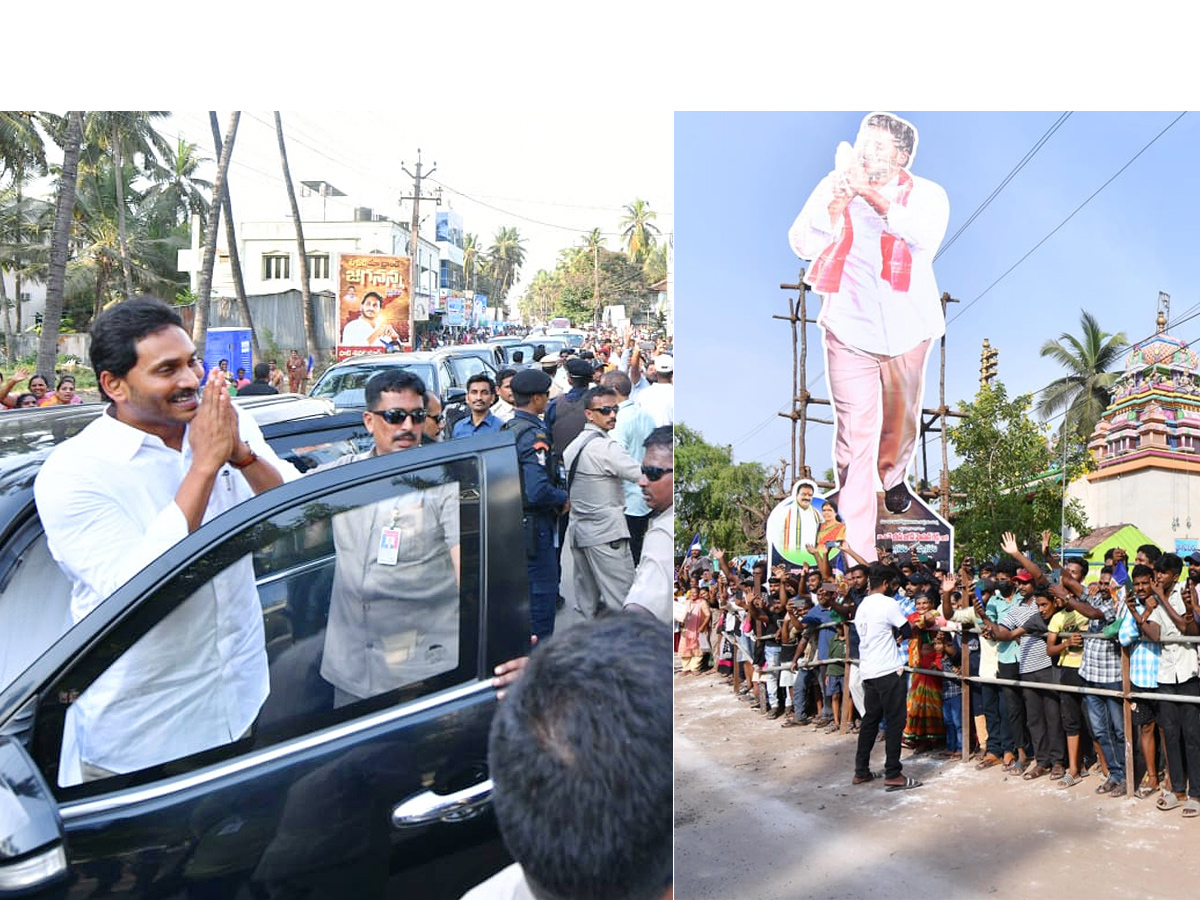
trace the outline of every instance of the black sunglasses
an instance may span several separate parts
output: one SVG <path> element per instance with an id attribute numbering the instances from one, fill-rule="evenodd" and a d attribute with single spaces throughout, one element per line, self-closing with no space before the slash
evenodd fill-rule
<path id="1" fill-rule="evenodd" d="M 416 425 L 420 425 L 425 421 L 427 414 L 425 409 L 407 410 L 396 408 L 384 410 L 371 410 L 372 414 L 381 417 L 387 424 L 396 425 L 400 424 L 410 417 Z"/>
<path id="2" fill-rule="evenodd" d="M 655 482 L 661 479 L 665 474 L 673 472 L 673 468 L 666 468 L 655 466 L 642 465 L 641 470 L 649 482 Z"/>
<path id="3" fill-rule="evenodd" d="M 608 415 L 617 413 L 619 408 L 618 406 L 603 406 L 599 407 L 591 407 L 589 409 L 602 415 Z"/>

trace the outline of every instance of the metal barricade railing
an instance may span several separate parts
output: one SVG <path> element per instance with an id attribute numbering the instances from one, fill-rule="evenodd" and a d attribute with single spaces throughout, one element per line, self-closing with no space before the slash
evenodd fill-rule
<path id="1" fill-rule="evenodd" d="M 999 678 L 988 678 L 970 674 L 970 653 L 964 646 L 959 674 L 904 666 L 906 672 L 956 679 L 963 683 L 961 726 L 962 762 L 970 759 L 970 732 L 972 724 L 969 684 L 986 684 L 1070 693 L 1121 699 L 1123 709 L 1126 796 L 1133 796 L 1138 787 L 1134 780 L 1134 752 L 1132 728 L 1132 702 L 1141 699 L 1162 702 L 1200 704 L 1200 697 L 1135 691 L 1130 678 L 1130 648 L 1122 646 L 1120 650 L 1122 690 L 1118 692 L 1089 686 L 1085 687 Z M 853 701 L 851 691 L 851 669 L 860 661 L 847 653 L 845 657 L 830 659 L 815 659 L 797 664 L 797 668 L 809 669 L 832 663 L 845 664 L 839 733 L 844 734 L 849 732 L 853 716 Z M 722 631 L 720 636 L 730 646 L 733 669 L 733 687 L 735 695 L 740 692 L 741 670 L 738 657 L 740 650 L 738 635 Z M 1176 635 L 1162 638 L 1155 643 L 1200 644 L 1200 636 Z M 942 627 L 928 630 L 983 637 L 979 629 L 964 626 L 960 628 Z M 1081 635 L 1083 639 L 1115 641 L 1119 639 L 1092 632 L 1073 632 Z M 781 671 L 792 668 L 789 663 L 771 667 L 759 667 L 760 671 Z M 838 622 L 817 626 L 816 630 L 837 628 Z M 1147 761 L 1147 766 L 1158 764 L 1154 761 Z M 1014 737 L 1014 743 L 1019 743 L 1020 737 Z"/>

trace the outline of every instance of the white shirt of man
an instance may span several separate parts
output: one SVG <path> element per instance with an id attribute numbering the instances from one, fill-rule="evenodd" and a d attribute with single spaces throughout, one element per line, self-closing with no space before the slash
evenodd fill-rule
<path id="1" fill-rule="evenodd" d="M 382 337 L 378 338 L 372 343 L 371 335 L 375 328 L 374 324 L 361 316 L 348 322 L 344 328 L 342 335 L 342 344 L 346 346 L 387 346 L 386 340 Z"/>
<path id="2" fill-rule="evenodd" d="M 655 427 L 673 424 L 673 383 L 655 382 L 643 390 L 632 395 L 638 405 L 649 414 L 654 421 Z"/>
<path id="3" fill-rule="evenodd" d="M 860 669 L 863 680 L 896 673 L 908 659 L 897 643 L 893 628 L 901 628 L 907 621 L 898 604 L 891 596 L 879 593 L 869 593 L 855 611 L 854 624 L 859 636 Z"/>
<path id="4" fill-rule="evenodd" d="M 1161 648 L 1158 679 L 1159 683 L 1183 683 L 1198 676 L 1198 658 L 1195 644 L 1168 642 L 1166 638 L 1181 637 L 1182 633 L 1165 611 L 1157 607 L 1150 617 L 1160 625 Z M 1186 620 L 1188 613 L 1184 604 L 1180 585 L 1176 584 L 1167 599 L 1175 612 Z"/>
<path id="5" fill-rule="evenodd" d="M 635 571 L 634 580 L 625 601 L 625 605 L 636 604 L 644 608 L 666 624 L 673 622 L 671 588 L 672 578 L 674 527 L 673 505 L 662 512 L 652 516 L 644 538 L 641 559 Z"/>
<path id="6" fill-rule="evenodd" d="M 223 570 L 149 631 L 90 686 L 68 710 L 60 782 L 65 785 L 81 782 L 81 761 L 121 774 L 237 740 L 251 726 L 269 690 L 261 608 L 249 555 Z M 35 481 L 35 497 L 51 553 L 72 584 L 70 628 L 118 588 L 188 534 L 187 520 L 173 498 L 192 462 L 191 446 L 185 433 L 181 452 L 170 449 L 157 437 L 104 414 L 47 458 Z M 203 517 L 205 522 L 255 495 L 241 473 L 225 464 L 219 472 Z M 240 437 L 288 482 L 301 474 L 274 454 L 252 418 L 237 408 Z"/>
<path id="7" fill-rule="evenodd" d="M 864 351 L 890 357 L 903 354 L 925 340 L 940 337 L 945 332 L 945 320 L 931 262 L 947 229 L 950 205 L 945 191 L 933 181 L 914 176 L 906 200 L 899 202 L 902 187 L 899 174 L 878 189 L 890 202 L 887 218 L 883 219 L 861 196 L 855 196 L 847 207 L 853 227 L 853 242 L 843 267 L 839 290 L 825 295 L 817 322 L 835 334 L 843 343 Z M 818 184 L 789 231 L 789 244 L 800 259 L 814 260 L 843 233 L 841 219 L 837 228 L 831 225 L 828 207 L 833 199 L 836 173 L 829 174 Z M 911 279 L 906 290 L 897 290 L 883 277 L 882 238 L 885 231 L 906 242 L 911 253 Z"/>

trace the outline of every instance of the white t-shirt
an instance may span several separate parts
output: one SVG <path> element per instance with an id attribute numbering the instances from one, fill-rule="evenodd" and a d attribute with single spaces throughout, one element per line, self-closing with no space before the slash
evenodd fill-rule
<path id="1" fill-rule="evenodd" d="M 906 663 L 906 655 L 896 642 L 892 628 L 901 628 L 907 621 L 896 601 L 886 594 L 872 593 L 867 595 L 859 605 L 855 613 L 854 622 L 859 638 L 860 669 L 863 679 L 875 678 L 895 672 Z"/>

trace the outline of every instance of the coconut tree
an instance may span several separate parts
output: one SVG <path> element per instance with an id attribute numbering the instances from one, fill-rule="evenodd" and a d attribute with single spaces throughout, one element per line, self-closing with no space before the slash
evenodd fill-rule
<path id="1" fill-rule="evenodd" d="M 625 206 L 625 214 L 621 223 L 623 240 L 630 259 L 640 263 L 654 245 L 660 232 L 650 221 L 658 215 L 650 209 L 648 203 L 640 199 L 636 199 Z"/>
<path id="2" fill-rule="evenodd" d="M 599 264 L 599 254 L 604 245 L 604 239 L 603 234 L 599 228 L 593 228 L 591 232 L 583 237 L 582 242 L 584 249 L 591 255 L 593 264 L 593 291 L 594 321 L 599 324 L 600 318 Z"/>
<path id="3" fill-rule="evenodd" d="M 203 358 L 209 315 L 212 277 L 216 252 L 217 228 L 219 223 L 222 198 L 226 189 L 228 170 L 241 112 L 231 112 L 227 131 L 219 155 L 218 166 L 214 180 L 212 209 L 205 231 L 204 249 L 198 283 L 198 292 L 192 338 L 198 355 Z"/>
<path id="4" fill-rule="evenodd" d="M 480 261 L 481 246 L 476 234 L 466 233 L 464 237 L 463 250 L 463 266 L 464 288 L 468 290 L 475 290 L 473 278 L 476 274 Z"/>
<path id="5" fill-rule="evenodd" d="M 1052 358 L 1063 366 L 1068 373 L 1043 388 L 1036 410 L 1044 419 L 1064 410 L 1063 434 L 1076 436 L 1085 442 L 1089 439 L 1101 416 L 1111 400 L 1112 389 L 1119 373 L 1109 371 L 1119 360 L 1128 343 L 1125 333 L 1110 334 L 1102 330 L 1094 317 L 1086 311 L 1081 311 L 1079 337 L 1064 331 L 1057 340 L 1048 340 L 1041 348 L 1041 356 Z"/>
<path id="6" fill-rule="evenodd" d="M 49 243 L 53 225 L 54 206 L 46 201 L 23 196 L 22 184 L 18 181 L 0 191 L 0 271 L 11 273 L 14 279 L 15 303 L 10 304 L 3 279 L 0 277 L 0 303 L 4 310 L 4 328 L 6 333 L 13 333 L 14 329 L 10 313 L 15 307 L 16 317 L 15 332 L 22 332 L 21 297 L 23 286 L 28 283 L 41 283 L 46 280 L 49 255 Z"/>
<path id="7" fill-rule="evenodd" d="M 288 163 L 284 136 L 279 111 L 274 111 L 274 117 L 280 154 L 282 170 L 296 232 L 299 255 L 299 266 L 301 286 L 302 315 L 308 351 L 312 355 L 318 351 L 313 310 L 311 300 L 307 259 L 302 222 Z"/>
<path id="8" fill-rule="evenodd" d="M 68 114 L 63 140 L 64 157 L 58 187 L 43 324 L 37 355 L 37 372 L 54 372 L 57 355 L 57 341 L 64 302 L 64 285 L 75 198 L 78 166 L 83 130 L 83 112 L 73 111 Z"/>
<path id="9" fill-rule="evenodd" d="M 101 157 L 108 157 L 116 173 L 122 173 L 127 163 L 149 173 L 159 166 L 158 157 L 168 158 L 172 148 L 153 127 L 153 120 L 167 117 L 169 113 L 161 111 L 99 111 L 86 114 L 84 126 L 84 148 L 80 166 L 85 172 L 98 168 Z M 132 263 L 130 258 L 126 216 L 125 179 L 119 175 L 115 180 L 117 190 L 117 226 L 125 297 L 133 295 Z"/>
<path id="10" fill-rule="evenodd" d="M 488 253 L 491 263 L 495 290 L 499 300 L 505 299 L 510 288 L 516 280 L 525 256 L 525 247 L 517 229 L 511 226 L 502 226 L 496 233 Z"/>
<path id="11" fill-rule="evenodd" d="M 229 190 L 227 184 L 222 196 L 221 209 L 224 215 L 227 245 L 230 259 L 231 273 L 238 305 L 243 322 L 250 331 L 252 344 L 253 360 L 262 361 L 262 355 L 258 337 L 252 318 L 245 292 L 244 283 Z M 220 155 L 223 145 L 215 112 L 210 111 L 210 125 L 217 153 Z"/>
<path id="12" fill-rule="evenodd" d="M 156 166 L 150 176 L 153 182 L 144 197 L 145 202 L 153 205 L 158 216 L 174 225 L 184 224 L 194 215 L 199 215 L 202 229 L 206 223 L 213 186 L 210 182 L 199 177 L 200 168 L 211 160 L 200 152 L 198 145 L 178 138 L 175 146 L 164 164 Z"/>

